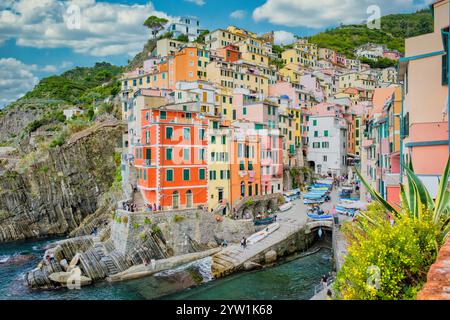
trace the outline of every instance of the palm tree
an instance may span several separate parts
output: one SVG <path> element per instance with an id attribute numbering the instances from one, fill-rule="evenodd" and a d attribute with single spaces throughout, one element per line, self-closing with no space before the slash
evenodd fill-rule
<path id="1" fill-rule="evenodd" d="M 168 22 L 168 20 L 167 19 L 158 17 L 153 15 L 153 16 L 148 17 L 143 24 L 145 26 L 150 29 L 153 36 L 154 37 L 161 31 Z"/>

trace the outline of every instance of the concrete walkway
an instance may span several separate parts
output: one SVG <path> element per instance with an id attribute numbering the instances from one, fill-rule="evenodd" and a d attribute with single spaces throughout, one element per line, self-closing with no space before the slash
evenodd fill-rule
<path id="1" fill-rule="evenodd" d="M 307 206 L 303 204 L 303 199 L 298 199 L 293 202 L 294 206 L 288 211 L 277 213 L 277 222 L 280 225 L 279 229 L 260 241 L 252 245 L 248 245 L 245 250 L 239 245 L 232 245 L 213 256 L 213 274 L 217 272 L 217 275 L 223 276 L 231 273 L 242 267 L 246 262 L 250 261 L 260 254 L 303 229 L 307 226 L 309 219 L 306 214 L 307 210 Z M 333 191 L 331 194 L 332 201 L 322 204 L 322 209 L 331 211 L 332 207 L 337 203 L 338 199 L 337 191 Z M 313 222 L 314 225 L 319 224 L 330 225 L 330 221 Z"/>

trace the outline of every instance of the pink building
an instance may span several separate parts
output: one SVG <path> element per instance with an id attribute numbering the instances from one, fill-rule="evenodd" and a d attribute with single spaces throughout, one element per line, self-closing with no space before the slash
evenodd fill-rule
<path id="1" fill-rule="evenodd" d="M 443 37 L 442 30 L 449 31 L 449 1 L 445 0 L 435 1 L 432 6 L 434 21 L 434 32 L 407 39 L 405 45 L 405 57 L 400 59 L 400 77 L 404 82 L 403 120 L 404 138 L 404 145 L 403 160 L 407 161 L 411 159 L 415 171 L 427 187 L 432 195 L 436 194 L 439 176 L 443 171 L 449 155 L 449 135 L 447 98 L 449 93 L 448 85 L 447 66 L 448 56 L 447 39 Z"/>

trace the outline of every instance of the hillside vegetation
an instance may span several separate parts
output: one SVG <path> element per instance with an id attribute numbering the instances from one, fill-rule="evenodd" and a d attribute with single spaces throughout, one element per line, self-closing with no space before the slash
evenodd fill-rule
<path id="1" fill-rule="evenodd" d="M 404 52 L 404 39 L 422 34 L 433 32 L 433 20 L 430 8 L 409 14 L 394 14 L 385 16 L 381 18 L 381 30 L 367 28 L 366 24 L 356 25 L 345 25 L 319 33 L 309 38 L 310 41 L 317 43 L 319 47 L 329 48 L 352 57 L 354 56 L 353 52 L 356 47 L 369 42 L 380 44 L 385 44 L 390 50 L 397 50 L 403 54 Z"/>
<path id="2" fill-rule="evenodd" d="M 65 72 L 58 76 L 51 76 L 42 79 L 35 88 L 19 100 L 38 99 L 53 99 L 62 100 L 70 104 L 77 104 L 90 103 L 95 99 L 102 99 L 112 95 L 116 95 L 120 89 L 120 85 L 117 79 L 118 75 L 123 71 L 122 67 L 115 66 L 105 62 L 99 62 L 93 67 L 77 67 Z"/>

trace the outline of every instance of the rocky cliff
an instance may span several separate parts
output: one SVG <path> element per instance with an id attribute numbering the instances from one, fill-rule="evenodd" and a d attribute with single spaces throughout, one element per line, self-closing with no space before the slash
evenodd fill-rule
<path id="1" fill-rule="evenodd" d="M 105 193 L 109 191 L 113 182 L 117 166 L 114 156 L 116 148 L 120 146 L 124 126 L 121 122 L 117 121 L 98 126 L 77 134 L 76 138 L 71 138 L 69 142 L 59 147 L 50 148 L 45 155 L 32 164 L 22 173 L 11 169 L 2 173 L 0 177 L 0 242 L 7 242 L 21 239 L 63 235 L 67 234 L 80 226 L 85 218 L 95 213 L 100 216 L 108 210 L 109 206 L 104 204 L 100 205 L 99 201 Z M 98 208 L 103 208 L 101 212 L 96 212 Z M 109 203 L 115 202 L 114 196 Z"/>

